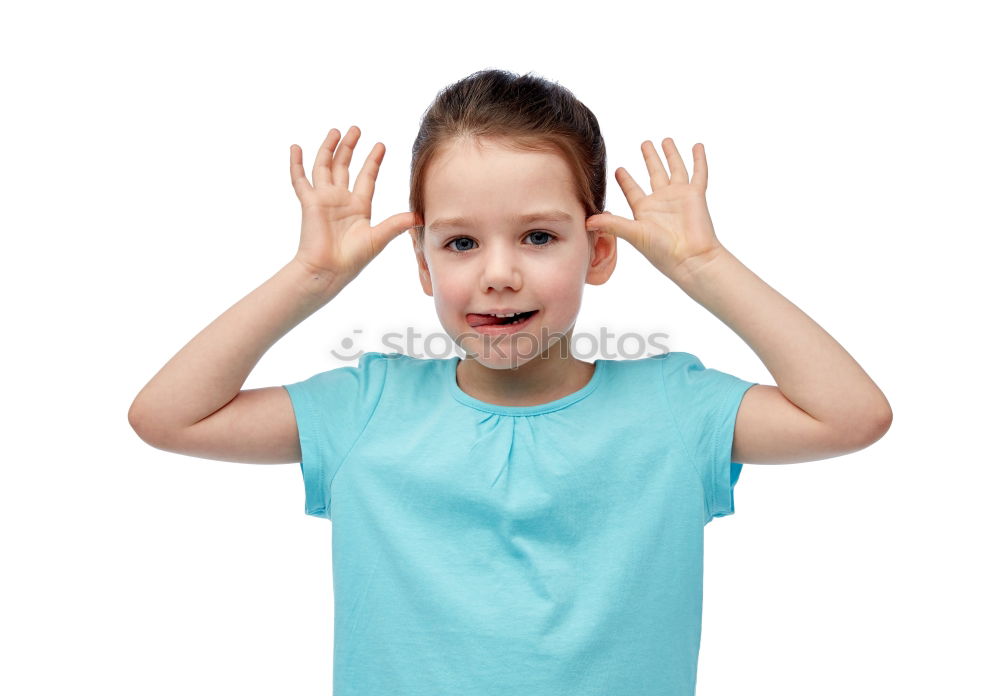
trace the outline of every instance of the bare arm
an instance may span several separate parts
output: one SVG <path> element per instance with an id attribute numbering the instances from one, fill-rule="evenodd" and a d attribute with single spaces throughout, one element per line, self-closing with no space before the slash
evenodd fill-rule
<path id="1" fill-rule="evenodd" d="M 694 261 L 686 274 L 679 275 L 679 287 L 736 332 L 760 357 L 778 385 L 756 385 L 747 390 L 736 419 L 732 459 L 746 463 L 787 463 L 825 459 L 863 449 L 883 436 L 891 425 L 892 411 L 885 395 L 847 350 L 808 315 L 752 272 L 723 246 L 715 253 Z"/>
<path id="2" fill-rule="evenodd" d="M 847 351 L 817 323 L 746 267 L 718 241 L 707 207 L 707 160 L 703 145 L 694 146 L 694 171 L 691 179 L 673 140 L 666 137 L 661 144 L 670 169 L 668 173 L 651 140 L 641 143 L 653 193 L 647 195 L 623 167 L 616 170 L 616 175 L 636 219 L 632 220 L 604 212 L 587 219 L 588 228 L 604 229 L 629 241 L 663 273 L 740 336 L 761 359 L 778 384 L 750 386 L 741 402 L 735 425 L 732 460 L 745 463 L 785 463 L 811 461 L 859 450 L 880 439 L 891 425 L 892 412 L 886 396 Z"/>
<path id="3" fill-rule="evenodd" d="M 293 259 L 269 279 L 208 325 L 167 362 L 136 396 L 129 410 L 129 422 L 144 441 L 164 449 L 171 449 L 170 444 L 183 431 L 212 416 L 236 398 L 251 371 L 268 349 L 290 330 L 333 298 L 347 284 L 341 280 L 322 276 L 311 272 L 297 259 Z"/>
<path id="4" fill-rule="evenodd" d="M 371 201 L 384 147 L 376 143 L 358 175 L 353 192 L 348 190 L 349 164 L 361 130 L 353 126 L 342 141 L 338 130 L 332 128 L 315 159 L 312 185 L 306 178 L 298 145 L 291 148 L 291 180 L 302 206 L 302 226 L 298 252 L 278 272 L 211 323 L 182 348 L 139 392 L 128 411 L 129 423 L 142 439 L 157 448 L 212 459 L 261 463 L 295 462 L 301 456 L 294 412 L 286 391 L 279 387 L 240 391 L 247 377 L 264 353 L 290 330 L 337 295 L 397 235 L 417 223 L 417 215 L 407 212 L 392 216 L 375 227 L 370 226 Z"/>

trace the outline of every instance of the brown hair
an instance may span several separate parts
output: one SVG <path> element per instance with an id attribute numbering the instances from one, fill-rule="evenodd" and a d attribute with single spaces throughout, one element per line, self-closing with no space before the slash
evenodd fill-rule
<path id="1" fill-rule="evenodd" d="M 423 189 L 427 171 L 436 153 L 456 138 L 503 138 L 505 146 L 515 150 L 537 152 L 553 152 L 563 157 L 572 172 L 576 195 L 588 217 L 603 212 L 606 189 L 606 151 L 604 141 L 595 115 L 565 87 L 529 73 L 521 76 L 504 70 L 489 69 L 476 72 L 444 88 L 424 113 L 412 150 L 409 209 L 418 214 L 423 223 L 425 201 Z M 416 228 L 418 244 L 423 245 L 424 226 L 419 224 Z"/>

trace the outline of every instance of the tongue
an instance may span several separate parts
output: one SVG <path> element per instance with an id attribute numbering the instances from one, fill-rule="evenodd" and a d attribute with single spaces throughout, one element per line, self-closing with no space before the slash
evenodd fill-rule
<path id="1" fill-rule="evenodd" d="M 467 320 L 472 327 L 487 325 L 491 325 L 502 324 L 511 320 L 490 315 L 474 314 L 467 314 Z"/>

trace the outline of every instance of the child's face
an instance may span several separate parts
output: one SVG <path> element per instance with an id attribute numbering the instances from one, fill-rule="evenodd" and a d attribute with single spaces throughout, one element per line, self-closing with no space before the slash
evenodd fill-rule
<path id="1" fill-rule="evenodd" d="M 518 152 L 505 148 L 497 141 L 454 141 L 435 158 L 425 180 L 424 240 L 422 250 L 414 242 L 424 293 L 434 297 L 436 310 L 446 333 L 484 366 L 499 368 L 517 367 L 543 354 L 560 339 L 568 341 L 580 308 L 585 283 L 605 283 L 615 265 L 615 237 L 601 232 L 592 245 L 585 229 L 585 210 L 574 194 L 569 167 L 561 157 L 552 153 Z M 505 310 L 538 312 L 512 333 L 493 335 L 479 333 L 470 322 L 470 315 Z M 555 211 L 566 214 L 566 219 L 517 221 L 523 215 Z M 448 226 L 439 223 L 446 218 L 463 218 L 465 222 Z"/>

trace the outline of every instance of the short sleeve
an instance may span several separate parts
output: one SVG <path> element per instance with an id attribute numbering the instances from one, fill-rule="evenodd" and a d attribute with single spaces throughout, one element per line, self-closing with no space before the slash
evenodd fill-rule
<path id="1" fill-rule="evenodd" d="M 731 461 L 736 417 L 745 392 L 758 383 L 748 381 L 715 369 L 707 369 L 696 356 L 682 352 L 671 352 L 662 362 L 664 384 L 671 412 L 678 429 L 680 438 L 702 481 L 705 494 L 706 524 L 714 518 L 733 514 L 735 510 L 733 493 L 742 469 L 742 463 Z"/>
<path id="2" fill-rule="evenodd" d="M 380 353 L 362 354 L 357 367 L 341 367 L 317 374 L 300 382 L 283 385 L 291 399 L 297 425 L 301 452 L 301 468 L 305 489 L 305 514 L 329 518 L 330 493 L 332 482 L 340 467 L 374 414 L 382 394 L 387 374 L 387 355 Z"/>

